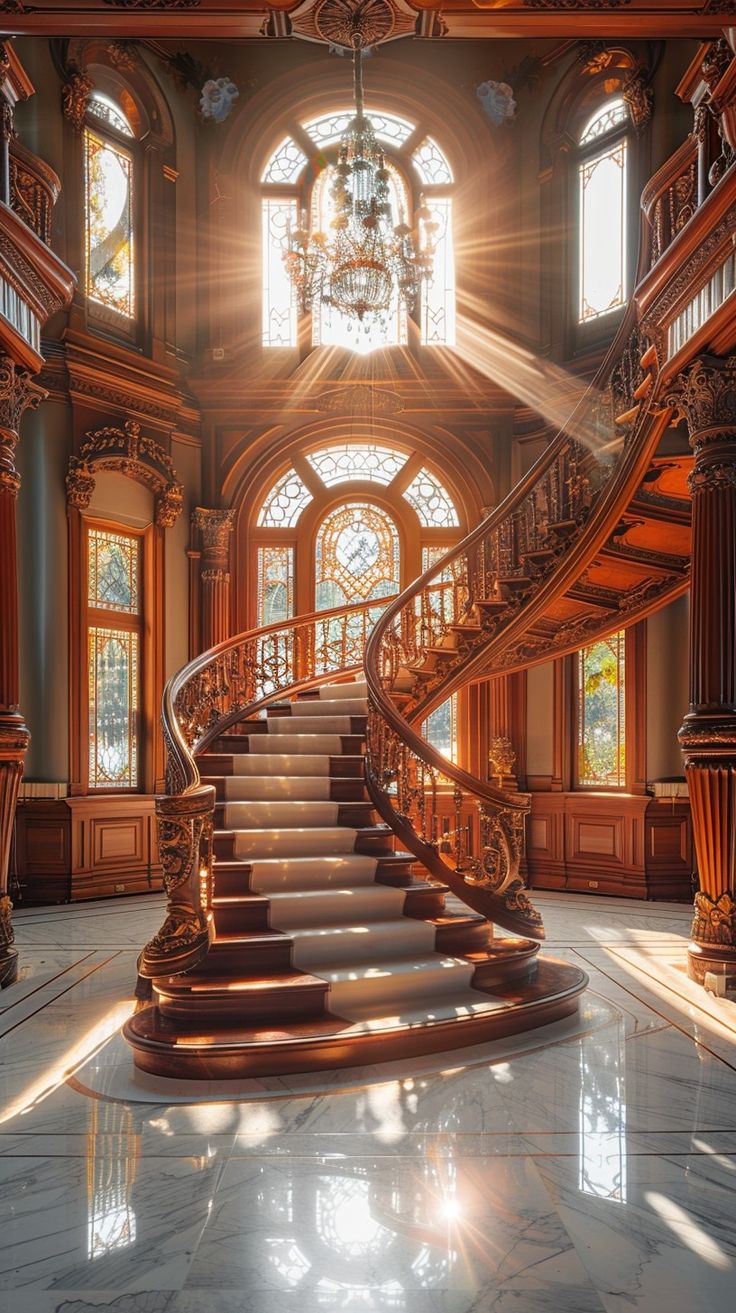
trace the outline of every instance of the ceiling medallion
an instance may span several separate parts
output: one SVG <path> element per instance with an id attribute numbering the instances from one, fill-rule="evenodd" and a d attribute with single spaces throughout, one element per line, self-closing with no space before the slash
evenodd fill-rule
<path id="1" fill-rule="evenodd" d="M 390 38 L 395 27 L 395 13 L 389 0 L 366 0 L 356 8 L 350 0 L 320 0 L 314 10 L 314 21 L 317 32 L 327 43 L 349 49 L 354 49 L 358 43 L 361 49 L 366 49 Z"/>

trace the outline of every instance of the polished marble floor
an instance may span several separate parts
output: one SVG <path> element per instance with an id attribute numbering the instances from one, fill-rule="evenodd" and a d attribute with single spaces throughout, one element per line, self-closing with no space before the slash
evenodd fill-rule
<path id="1" fill-rule="evenodd" d="M 710 998 L 688 981 L 683 966 L 690 914 L 683 906 L 564 895 L 536 895 L 548 929 L 547 951 L 583 966 L 591 978 L 580 1018 L 520 1038 L 389 1067 L 200 1089 L 136 1079 L 118 1028 L 130 1010 L 135 951 L 161 920 L 160 897 L 20 912 L 15 918 L 22 979 L 0 996 L 0 1310 L 4 1313 L 208 1313 L 633 1313 L 725 1313 L 736 1306 L 736 1001 Z"/>

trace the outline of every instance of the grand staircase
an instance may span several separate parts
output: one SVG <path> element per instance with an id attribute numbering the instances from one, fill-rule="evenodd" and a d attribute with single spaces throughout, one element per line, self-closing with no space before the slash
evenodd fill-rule
<path id="1" fill-rule="evenodd" d="M 420 731 L 429 714 L 458 688 L 561 655 L 643 617 L 688 586 L 691 457 L 680 419 L 678 378 L 702 352 L 731 350 L 736 342 L 733 235 L 736 231 L 736 168 L 731 164 L 697 210 L 679 210 L 698 147 L 695 137 L 650 183 L 645 195 L 642 252 L 635 296 L 607 358 L 565 426 L 511 493 L 473 532 L 395 599 L 325 612 L 239 635 L 191 662 L 168 684 L 162 710 L 168 750 L 167 795 L 158 800 L 159 840 L 168 899 L 167 919 L 139 958 L 139 1008 L 124 1028 L 138 1066 L 157 1075 L 212 1078 L 334 1067 L 456 1047 L 560 1019 L 575 1012 L 586 977 L 574 967 L 538 954 L 542 920 L 527 896 L 520 873 L 529 796 L 474 777 L 439 755 Z"/>

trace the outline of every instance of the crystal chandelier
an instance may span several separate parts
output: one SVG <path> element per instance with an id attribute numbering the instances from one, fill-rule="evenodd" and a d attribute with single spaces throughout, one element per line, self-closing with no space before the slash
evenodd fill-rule
<path id="1" fill-rule="evenodd" d="M 415 213 L 415 229 L 404 223 L 394 225 L 390 194 L 390 174 L 371 122 L 364 112 L 360 36 L 356 29 L 353 34 L 354 86 L 356 112 L 341 137 L 330 195 L 334 212 L 329 233 L 308 230 L 306 211 L 302 211 L 300 227 L 289 235 L 285 259 L 287 271 L 305 312 L 323 303 L 366 326 L 366 332 L 375 321 L 384 328 L 390 315 L 401 305 L 412 311 L 421 280 L 431 277 L 437 226 L 423 200 Z"/>

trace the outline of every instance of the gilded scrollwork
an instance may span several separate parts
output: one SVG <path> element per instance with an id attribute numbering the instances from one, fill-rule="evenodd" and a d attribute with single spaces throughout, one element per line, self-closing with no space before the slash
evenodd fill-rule
<path id="1" fill-rule="evenodd" d="M 694 904 L 694 916 L 692 928 L 692 938 L 698 944 L 711 947 L 716 946 L 736 950 L 736 902 L 732 894 L 727 890 L 714 899 L 702 890 L 695 895 Z"/>
<path id="2" fill-rule="evenodd" d="M 192 969 L 206 956 L 212 935 L 211 901 L 214 791 L 210 786 L 203 786 L 192 793 L 157 799 L 157 817 L 159 852 L 168 904 L 166 917 L 159 931 L 146 945 L 139 959 L 138 972 L 145 980 L 165 974 L 180 974 Z"/>
<path id="3" fill-rule="evenodd" d="M 90 95 L 94 87 L 94 82 L 87 74 L 77 69 L 70 71 L 67 80 L 62 87 L 62 108 L 64 115 L 76 130 L 81 130 L 87 110 L 87 106 Z"/>

